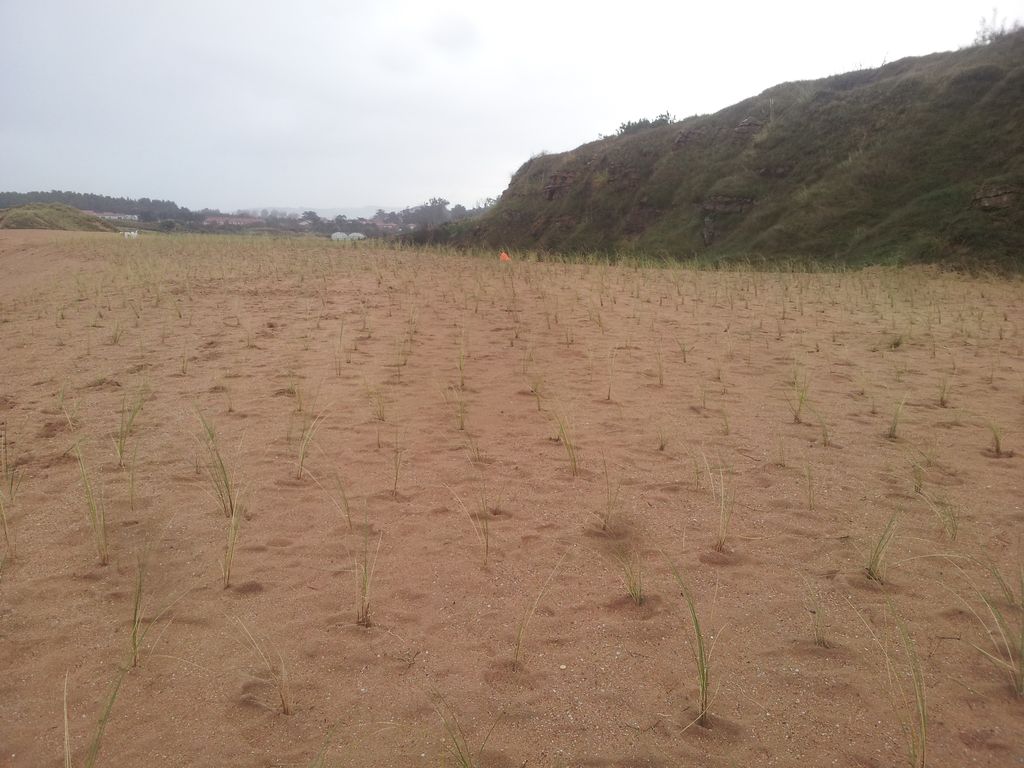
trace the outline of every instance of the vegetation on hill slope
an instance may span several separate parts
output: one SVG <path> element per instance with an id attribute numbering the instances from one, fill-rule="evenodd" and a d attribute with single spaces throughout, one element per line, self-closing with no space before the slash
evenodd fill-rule
<path id="1" fill-rule="evenodd" d="M 0 210 L 0 229 L 39 229 L 93 231 L 116 231 L 116 228 L 107 222 L 65 205 L 57 204 L 32 204 Z"/>
<path id="2" fill-rule="evenodd" d="M 882 262 L 922 260 L 997 261 L 1010 266 L 1024 267 L 1024 33 L 1017 31 L 972 48 L 897 61 L 875 69 L 857 71 L 813 81 L 785 83 L 718 112 L 604 138 L 571 151 L 532 158 L 517 171 L 497 205 L 480 220 L 452 229 L 456 241 L 567 251 L 638 251 L 669 256 L 800 258 Z"/>

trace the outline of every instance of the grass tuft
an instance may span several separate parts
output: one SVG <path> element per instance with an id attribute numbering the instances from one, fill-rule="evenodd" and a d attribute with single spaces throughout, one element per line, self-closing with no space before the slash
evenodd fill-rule
<path id="1" fill-rule="evenodd" d="M 897 437 L 898 428 L 903 408 L 906 401 L 906 395 L 895 406 L 889 427 L 886 433 L 886 437 L 891 440 L 895 440 Z"/>
<path id="2" fill-rule="evenodd" d="M 669 562 L 672 573 L 680 589 L 687 607 L 693 632 L 693 638 L 690 644 L 694 657 L 697 675 L 698 693 L 698 715 L 695 722 L 702 727 L 709 727 L 711 664 L 711 657 L 714 645 L 714 640 L 709 644 L 702 628 L 693 597 L 676 566 Z"/>
<path id="3" fill-rule="evenodd" d="M 283 657 L 276 648 L 272 648 L 273 656 L 276 656 L 276 662 L 271 655 L 257 639 L 239 617 L 233 618 L 241 630 L 257 657 L 261 661 L 277 690 L 280 701 L 282 714 L 289 715 L 293 712 L 288 681 L 287 670 L 284 663 Z"/>
<path id="4" fill-rule="evenodd" d="M 643 572 L 642 561 L 639 553 L 634 547 L 627 550 L 619 550 L 615 556 L 619 564 L 627 593 L 632 600 L 637 606 L 641 606 L 645 601 L 645 597 L 643 585 Z"/>
<path id="5" fill-rule="evenodd" d="M 3 486 L 3 492 L 6 496 L 9 504 L 13 504 L 22 478 L 22 472 L 16 467 L 11 455 L 9 436 L 6 422 L 0 422 L 0 480 Z"/>
<path id="6" fill-rule="evenodd" d="M 578 460 L 578 449 L 568 415 L 563 410 L 555 410 L 554 417 L 556 422 L 558 438 L 565 448 L 570 465 L 571 474 L 574 478 L 579 474 Z"/>
<path id="7" fill-rule="evenodd" d="M 370 527 L 364 515 L 361 553 L 355 564 L 355 570 L 357 582 L 358 600 L 356 623 L 361 626 L 367 627 L 371 626 L 371 606 L 370 599 L 372 583 L 383 535 L 382 531 L 378 537 L 376 545 L 371 554 L 369 539 L 370 533 Z"/>
<path id="8" fill-rule="evenodd" d="M 524 613 L 517 628 L 513 651 L 512 670 L 518 670 L 522 662 L 524 644 L 529 625 L 543 597 L 562 563 L 568 555 L 568 550 L 562 556 L 555 565 L 531 604 Z"/>
<path id="9" fill-rule="evenodd" d="M 296 480 L 301 480 L 303 475 L 305 461 L 308 454 L 309 448 L 316 434 L 326 417 L 326 409 L 314 418 L 305 420 L 300 435 L 297 462 Z"/>
<path id="10" fill-rule="evenodd" d="M 109 558 L 106 524 L 106 509 L 102 489 L 95 486 L 89 475 L 83 453 L 80 445 L 76 445 L 74 450 L 78 461 L 82 483 L 84 491 L 88 517 L 100 564 L 104 566 L 108 564 Z"/>
<path id="11" fill-rule="evenodd" d="M 886 554 L 894 535 L 898 518 L 898 513 L 893 513 L 875 544 L 871 550 L 865 567 L 865 571 L 868 578 L 880 584 L 885 584 Z"/>
<path id="12" fill-rule="evenodd" d="M 145 387 L 140 387 L 133 399 L 129 402 L 127 395 L 123 397 L 121 406 L 118 430 L 114 438 L 115 451 L 118 459 L 118 466 L 124 469 L 125 463 L 127 441 L 131 433 L 135 420 L 142 409 L 146 395 Z"/>

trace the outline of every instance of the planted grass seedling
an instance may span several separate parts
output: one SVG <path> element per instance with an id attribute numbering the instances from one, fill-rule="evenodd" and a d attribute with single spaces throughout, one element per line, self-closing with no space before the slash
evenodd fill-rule
<path id="1" fill-rule="evenodd" d="M 802 423 L 802 412 L 807 400 L 809 385 L 809 377 L 805 374 L 801 374 L 795 371 L 793 379 L 793 392 L 788 402 L 792 413 L 794 423 Z"/>
<path id="2" fill-rule="evenodd" d="M 367 384 L 367 393 L 371 402 L 372 411 L 374 419 L 382 422 L 386 421 L 387 407 L 388 405 L 386 395 L 381 387 L 371 387 Z"/>
<path id="3" fill-rule="evenodd" d="M 714 474 L 708 462 L 706 454 L 702 454 L 704 464 L 713 498 L 718 511 L 718 525 L 712 549 L 717 552 L 725 552 L 729 526 L 735 506 L 735 490 L 731 487 L 727 487 L 724 468 L 719 468 L 717 482 Z"/>
<path id="4" fill-rule="evenodd" d="M 92 734 L 82 768 L 95 768 L 98 760 L 106 727 L 123 680 L 128 671 L 126 667 L 121 667 L 116 674 Z M 71 738 L 68 711 L 68 689 L 69 673 L 66 672 L 63 691 L 64 762 L 65 768 L 73 768 Z"/>
<path id="5" fill-rule="evenodd" d="M 609 350 L 608 365 L 608 379 L 606 397 L 607 402 L 612 402 L 612 391 L 614 376 L 614 367 L 616 352 L 614 348 Z"/>
<path id="6" fill-rule="evenodd" d="M 922 463 L 911 458 L 910 464 L 913 488 L 914 495 L 921 494 L 923 489 L 924 477 L 924 467 Z"/>
<path id="7" fill-rule="evenodd" d="M 69 404 L 68 398 L 66 390 L 67 385 L 63 384 L 58 392 L 57 399 L 59 408 L 66 421 L 69 428 L 72 432 L 76 431 L 78 427 L 78 414 L 79 404 L 76 398 L 73 404 Z"/>
<path id="8" fill-rule="evenodd" d="M 517 628 L 513 650 L 512 667 L 513 671 L 518 671 L 522 662 L 524 645 L 529 625 L 543 597 L 562 563 L 568 555 L 567 550 L 557 562 L 542 586 L 536 597 L 524 613 Z"/>
<path id="9" fill-rule="evenodd" d="M 10 530 L 8 518 L 6 512 L 6 508 L 2 496 L 0 496 L 0 526 L 2 529 L 6 550 L 4 561 L 14 559 L 15 551 L 14 540 Z"/>
<path id="10" fill-rule="evenodd" d="M 596 514 L 602 531 L 607 532 L 612 528 L 619 509 L 619 504 L 621 481 L 616 481 L 613 486 L 606 459 L 602 458 L 605 492 L 605 501 L 603 506 Z"/>
<path id="11" fill-rule="evenodd" d="M 898 512 L 892 514 L 878 539 L 870 551 L 865 568 L 865 572 L 868 578 L 879 584 L 885 584 L 886 554 L 894 535 L 898 519 Z"/>
<path id="12" fill-rule="evenodd" d="M 319 750 L 317 752 L 312 761 L 308 764 L 306 768 L 331 768 L 332 763 L 328 763 L 328 753 L 332 745 L 333 738 L 337 725 L 330 729 L 324 739 Z"/>
<path id="13" fill-rule="evenodd" d="M 337 498 L 331 497 L 332 503 L 334 503 L 339 512 L 343 513 L 349 530 L 353 530 L 350 504 L 346 490 L 337 471 L 333 473 L 334 486 L 337 493 Z"/>
<path id="14" fill-rule="evenodd" d="M 206 454 L 205 467 L 212 491 L 212 495 L 217 501 L 225 517 L 231 519 L 236 517 L 241 512 L 241 492 L 233 474 L 229 469 L 220 449 L 214 425 L 203 416 L 201 412 L 197 412 L 202 428 L 202 439 Z"/>
<path id="15" fill-rule="evenodd" d="M 298 450 L 296 479 L 301 480 L 303 476 L 305 460 L 308 454 L 309 448 L 316 434 L 326 417 L 326 409 L 315 417 L 305 419 L 300 435 Z"/>
<path id="16" fill-rule="evenodd" d="M 675 340 L 680 352 L 682 357 L 682 361 L 685 365 L 687 362 L 687 355 L 693 351 L 695 345 L 687 345 L 682 342 L 677 336 Z"/>
<path id="17" fill-rule="evenodd" d="M 561 410 L 555 410 L 554 417 L 556 422 L 558 439 L 563 444 L 569 461 L 571 473 L 574 478 L 579 474 L 578 460 L 578 449 L 573 432 L 572 427 L 567 414 Z"/>
<path id="18" fill-rule="evenodd" d="M 949 402 L 950 380 L 950 376 L 944 376 L 940 383 L 940 386 L 938 398 L 938 403 L 940 407 L 944 408 L 948 407 Z"/>
<path id="19" fill-rule="evenodd" d="M 913 702 L 912 708 L 907 705 L 905 693 L 903 710 L 909 714 L 901 718 L 907 739 L 907 755 L 912 768 L 926 768 L 928 717 L 924 677 L 915 645 L 904 624 L 897 615 L 895 619 L 901 640 L 908 669 L 910 673 Z"/>
<path id="20" fill-rule="evenodd" d="M 392 452 L 392 459 L 393 481 L 391 491 L 392 496 L 398 498 L 398 485 L 401 471 L 403 464 L 403 456 L 405 449 L 401 446 L 399 428 L 396 426 Z"/>
<path id="21" fill-rule="evenodd" d="M 832 643 L 828 639 L 825 621 L 825 616 L 823 604 L 820 595 L 816 592 L 809 589 L 809 595 L 807 609 L 811 616 L 812 631 L 813 641 L 815 646 L 823 649 L 828 649 L 832 647 Z"/>
<path id="22" fill-rule="evenodd" d="M 886 437 L 891 440 L 895 440 L 897 436 L 899 424 L 903 408 L 906 401 L 906 395 L 895 406 L 889 427 L 886 433 Z"/>
<path id="23" fill-rule="evenodd" d="M 816 498 L 811 465 L 809 463 L 805 468 L 806 490 L 806 494 L 808 511 L 814 511 L 816 504 Z"/>
<path id="24" fill-rule="evenodd" d="M 619 565 L 625 588 L 628 595 L 635 605 L 640 606 L 645 602 L 645 596 L 643 582 L 643 566 L 641 556 L 635 548 L 617 550 L 615 557 Z"/>
<path id="25" fill-rule="evenodd" d="M 479 464 L 483 462 L 484 458 L 478 441 L 468 430 L 465 433 L 470 461 L 474 464 Z"/>
<path id="26" fill-rule="evenodd" d="M 464 339 L 460 339 L 459 347 L 458 351 L 456 365 L 459 375 L 459 390 L 465 390 L 465 375 L 466 349 Z"/>
<path id="27" fill-rule="evenodd" d="M 3 490 L 9 504 L 13 505 L 19 487 L 22 479 L 22 471 L 16 467 L 11 455 L 10 444 L 6 422 L 0 422 L 0 480 L 3 484 Z"/>
<path id="28" fill-rule="evenodd" d="M 830 428 L 824 416 L 816 409 L 808 406 L 808 408 L 814 416 L 818 422 L 821 434 L 821 443 L 823 447 L 830 447 L 832 444 L 832 436 Z"/>
<path id="29" fill-rule="evenodd" d="M 76 445 L 74 449 L 78 462 L 85 498 L 89 523 L 100 564 L 104 566 L 108 564 L 109 558 L 106 524 L 106 509 L 102 488 L 95 486 L 88 472 L 85 459 L 80 445 Z"/>
<path id="30" fill-rule="evenodd" d="M 269 652 L 256 638 L 240 618 L 233 617 L 256 656 L 260 660 L 278 693 L 282 714 L 289 716 L 292 712 L 292 707 L 287 673 L 282 654 L 273 646 Z M 272 657 L 276 657 L 276 662 Z"/>
<path id="31" fill-rule="evenodd" d="M 225 548 L 221 564 L 224 589 L 229 589 L 234 556 L 241 525 L 242 513 L 241 505 L 236 504 L 232 509 L 231 515 L 227 521 Z"/>
<path id="32" fill-rule="evenodd" d="M 358 595 L 358 602 L 356 622 L 359 626 L 367 627 L 371 626 L 371 606 L 370 599 L 372 584 L 383 535 L 382 531 L 378 537 L 376 547 L 371 551 L 369 538 L 370 534 L 370 527 L 364 514 L 364 522 L 362 536 L 362 546 L 360 555 L 355 562 L 355 567 Z"/>
<path id="33" fill-rule="evenodd" d="M 129 649 L 132 668 L 138 667 L 141 662 L 141 649 L 146 636 L 149 632 L 160 620 L 189 590 L 185 590 L 181 595 L 169 603 L 152 618 L 147 624 L 143 617 L 144 593 L 144 587 L 147 568 L 148 547 L 139 552 L 136 560 L 137 566 L 135 583 L 132 599 L 132 619 L 130 628 Z"/>
<path id="34" fill-rule="evenodd" d="M 436 694 L 435 711 L 441 720 L 445 737 L 443 741 L 446 755 L 442 756 L 442 765 L 447 765 L 446 757 L 451 759 L 451 764 L 457 768 L 481 768 L 481 755 L 494 730 L 503 717 L 499 715 L 492 724 L 483 740 L 475 752 L 470 746 L 468 738 L 456 714 L 449 704 L 440 694 Z"/>
<path id="35" fill-rule="evenodd" d="M 891 601 L 887 598 L 887 604 L 894 621 L 906 664 L 906 674 L 910 680 L 910 696 L 901 681 L 901 677 L 886 645 L 855 606 L 851 605 L 861 619 L 882 654 L 889 693 L 906 739 L 907 761 L 910 768 L 926 768 L 927 761 L 928 712 L 924 676 L 914 642 Z"/>
<path id="36" fill-rule="evenodd" d="M 142 409 L 146 394 L 144 387 L 140 387 L 134 398 L 130 403 L 126 395 L 122 400 L 118 430 L 114 439 L 115 450 L 118 460 L 118 467 L 124 469 L 127 441 L 131 433 L 135 420 Z"/>
<path id="37" fill-rule="evenodd" d="M 959 528 L 960 509 L 946 498 L 934 498 L 920 490 L 917 495 L 922 498 L 936 517 L 947 539 L 952 542 L 956 540 Z"/>
<path id="38" fill-rule="evenodd" d="M 474 533 L 482 549 L 482 564 L 485 569 L 489 562 L 490 543 L 489 510 L 486 509 L 486 501 L 481 501 L 481 512 L 475 517 L 458 494 L 449 486 L 445 485 L 471 524 Z"/>
<path id="39" fill-rule="evenodd" d="M 1001 593 L 998 597 L 984 592 L 965 576 L 972 590 L 983 605 L 983 610 L 976 609 L 968 600 L 954 592 L 974 617 L 985 632 L 988 644 L 982 645 L 971 642 L 972 646 L 994 665 L 999 672 L 1005 675 L 1013 693 L 1020 698 L 1024 697 L 1024 560 L 1019 559 L 1017 565 L 1016 584 L 1005 578 L 998 568 L 992 563 L 985 564 Z"/>
<path id="40" fill-rule="evenodd" d="M 992 455 L 997 458 L 1008 457 L 1013 455 L 1013 451 L 1004 450 L 1003 439 L 1003 429 L 993 421 L 989 420 L 986 424 L 991 436 Z"/>
<path id="41" fill-rule="evenodd" d="M 688 610 L 693 636 L 690 645 L 694 658 L 697 676 L 698 694 L 698 714 L 693 722 L 703 727 L 708 727 L 710 706 L 712 698 L 710 694 L 711 668 L 711 658 L 717 638 L 708 643 L 700 621 L 692 595 L 675 565 L 669 562 L 671 571 L 680 589 Z"/>
<path id="42" fill-rule="evenodd" d="M 543 375 L 533 370 L 529 376 L 527 381 L 528 389 L 535 399 L 538 413 L 541 411 L 541 401 L 544 394 L 544 379 Z"/>

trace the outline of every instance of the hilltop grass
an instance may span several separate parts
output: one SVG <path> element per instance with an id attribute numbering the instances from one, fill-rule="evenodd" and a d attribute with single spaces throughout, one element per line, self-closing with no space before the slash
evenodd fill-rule
<path id="1" fill-rule="evenodd" d="M 103 220 L 84 213 L 72 207 L 60 204 L 50 204 L 35 203 L 0 210 L 0 229 L 35 229 L 81 231 L 116 232 L 117 228 Z"/>

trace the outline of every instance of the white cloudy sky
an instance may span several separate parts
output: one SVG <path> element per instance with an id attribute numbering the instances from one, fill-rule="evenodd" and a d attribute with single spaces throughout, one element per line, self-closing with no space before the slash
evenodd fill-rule
<path id="1" fill-rule="evenodd" d="M 613 131 L 623 121 L 668 111 L 679 117 L 714 111 L 783 81 L 818 77 L 972 43 L 982 18 L 992 17 L 992 0 L 807 2 L 561 2 L 557 0 L 322 2 L 315 0 L 190 0 L 138 2 L 103 0 L 0 0 L 0 191 L 59 189 L 172 199 L 189 207 L 311 206 L 324 209 L 363 206 L 403 207 L 437 196 L 468 204 L 500 193 L 517 167 L 537 151 L 561 151 Z M 997 17 L 1024 20 L 1024 0 L 1001 0 Z"/>

